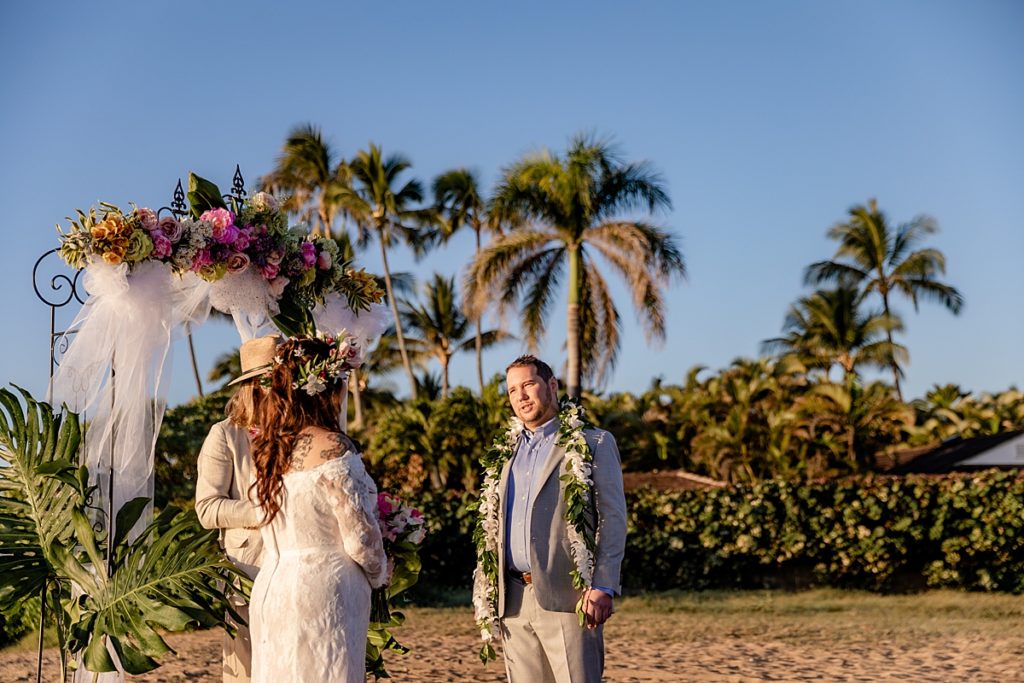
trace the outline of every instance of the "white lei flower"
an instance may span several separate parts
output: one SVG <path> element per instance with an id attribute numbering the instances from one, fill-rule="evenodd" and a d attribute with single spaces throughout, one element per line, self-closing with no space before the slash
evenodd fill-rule
<path id="1" fill-rule="evenodd" d="M 478 508 L 479 517 L 476 537 L 478 549 L 478 561 L 474 574 L 473 601 L 476 619 L 484 645 L 480 657 L 485 661 L 496 656 L 492 646 L 497 618 L 497 560 L 499 531 L 499 481 L 504 464 L 513 456 L 524 426 L 518 418 L 512 417 L 504 434 L 497 440 L 485 461 L 485 471 Z M 594 553 L 596 545 L 593 533 L 588 533 L 584 511 L 590 508 L 592 496 L 593 482 L 591 477 L 593 453 L 583 434 L 584 423 L 582 407 L 570 402 L 564 402 L 559 413 L 559 429 L 556 445 L 564 447 L 565 453 L 562 469 L 569 478 L 565 485 L 565 496 L 567 507 L 579 497 L 584 504 L 576 507 L 582 512 L 567 521 L 567 534 L 575 569 L 571 574 L 575 589 L 591 588 L 594 566 Z"/>

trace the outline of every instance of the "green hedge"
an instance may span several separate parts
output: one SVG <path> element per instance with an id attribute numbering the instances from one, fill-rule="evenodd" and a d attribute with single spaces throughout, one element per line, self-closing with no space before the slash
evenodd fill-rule
<path id="1" fill-rule="evenodd" d="M 629 531 L 622 582 L 627 590 L 792 587 L 816 585 L 890 591 L 935 587 L 1024 592 L 1024 481 L 1006 473 L 988 472 L 968 477 L 879 477 L 808 485 L 778 480 L 750 486 L 665 493 L 642 491 L 628 493 Z M 419 502 L 429 521 L 431 533 L 423 549 L 424 571 L 420 584 L 442 588 L 468 589 L 473 565 L 471 495 L 428 496 Z"/>
<path id="2" fill-rule="evenodd" d="M 635 589 L 756 587 L 811 584 L 885 591 L 932 587 L 1024 592 L 1024 481 L 1007 473 L 988 472 L 968 477 L 882 477 L 804 485 L 780 481 L 709 491 L 688 491 L 671 494 L 639 492 L 629 496 L 629 536 L 623 570 L 624 584 Z"/>

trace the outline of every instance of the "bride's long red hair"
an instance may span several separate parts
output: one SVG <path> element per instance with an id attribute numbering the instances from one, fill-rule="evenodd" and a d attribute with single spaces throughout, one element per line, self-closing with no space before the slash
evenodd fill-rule
<path id="1" fill-rule="evenodd" d="M 321 393 L 310 395 L 302 388 L 292 386 L 298 381 L 300 361 L 326 358 L 332 347 L 324 340 L 313 338 L 289 339 L 278 348 L 278 356 L 284 359 L 282 363 L 274 363 L 268 375 L 270 386 L 256 391 L 253 421 L 258 430 L 253 438 L 252 449 L 256 476 L 255 487 L 258 501 L 264 512 L 264 524 L 269 524 L 278 514 L 282 500 L 283 476 L 290 466 L 296 439 L 301 430 L 308 427 L 318 427 L 335 432 L 339 430 L 338 417 L 346 383 L 340 380 L 329 384 Z M 301 359 L 295 359 L 292 354 L 299 347 L 302 351 Z"/>

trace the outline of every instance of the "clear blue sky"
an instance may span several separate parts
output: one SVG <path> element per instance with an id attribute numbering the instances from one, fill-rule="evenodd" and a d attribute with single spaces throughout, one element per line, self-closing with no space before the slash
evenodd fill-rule
<path id="1" fill-rule="evenodd" d="M 943 228 L 932 243 L 948 255 L 948 280 L 963 291 L 968 304 L 960 317 L 928 305 L 917 316 L 905 305 L 911 361 L 906 386 L 916 396 L 935 383 L 955 382 L 974 390 L 999 390 L 1022 382 L 1024 205 L 1024 3 L 1011 0 L 866 2 L 388 2 L 157 2 L 0 3 L 0 196 L 4 208 L 0 276 L 6 332 L 0 342 L 0 378 L 43 392 L 47 369 L 47 312 L 31 291 L 31 267 L 38 255 L 56 245 L 55 222 L 99 200 L 157 206 L 168 203 L 175 181 L 192 169 L 227 186 L 236 162 L 251 181 L 271 168 L 288 128 L 306 120 L 320 125 L 338 151 L 348 156 L 371 140 L 411 157 L 417 175 L 426 180 L 451 167 L 468 164 L 490 183 L 503 165 L 540 146 L 560 149 L 574 132 L 586 130 L 615 136 L 629 159 L 649 159 L 664 173 L 675 209 L 658 219 L 679 237 L 690 279 L 669 291 L 668 343 L 649 349 L 623 296 L 624 350 L 608 390 L 643 390 L 654 376 L 678 383 L 693 364 L 722 367 L 738 356 L 757 356 L 761 340 L 778 334 L 787 306 L 802 293 L 802 268 L 834 251 L 824 232 L 852 206 L 874 196 L 895 222 L 926 212 Z M 468 233 L 420 264 L 398 252 L 394 265 L 427 278 L 433 270 L 451 274 L 465 265 L 473 248 Z M 196 338 L 203 370 L 238 340 L 232 327 L 210 323 Z M 172 403 L 187 400 L 194 390 L 182 345 L 176 346 Z M 556 308 L 544 354 L 561 365 L 564 313 Z M 500 370 L 520 349 L 514 343 L 484 357 L 488 373 Z M 471 355 L 454 365 L 454 381 L 474 385 Z M 376 250 L 365 255 L 368 267 L 378 267 Z"/>

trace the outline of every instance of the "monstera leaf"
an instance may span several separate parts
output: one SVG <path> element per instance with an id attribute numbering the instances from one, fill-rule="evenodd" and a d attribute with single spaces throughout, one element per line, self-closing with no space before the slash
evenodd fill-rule
<path id="1" fill-rule="evenodd" d="M 81 431 L 77 415 L 56 415 L 48 404 L 37 402 L 24 390 L 16 387 L 24 401 L 24 408 L 17 395 L 6 389 L 0 389 L 0 457 L 6 462 L 0 468 L 0 611 L 7 612 L 20 609 L 21 604 L 40 594 L 56 614 L 62 610 L 62 601 L 70 597 L 50 549 L 74 544 L 74 532 L 69 522 L 76 507 L 88 494 L 88 471 L 74 466 L 81 440 Z M 58 628 L 62 671 L 66 663 L 64 654 L 67 631 Z"/>
<path id="2" fill-rule="evenodd" d="M 0 457 L 8 464 L 0 467 L 0 609 L 13 606 L 44 591 L 55 609 L 63 669 L 66 654 L 83 653 L 87 669 L 101 672 L 118 670 L 106 646 L 114 651 L 123 670 L 134 675 L 157 668 L 159 657 L 171 650 L 156 629 L 176 631 L 192 627 L 221 626 L 232 631 L 225 620 L 225 611 L 237 618 L 227 601 L 238 585 L 248 587 L 248 580 L 222 556 L 214 530 L 202 529 L 194 513 L 168 507 L 133 540 L 126 537 L 148 505 L 149 498 L 137 498 L 120 507 L 111 534 L 96 529 L 106 527 L 101 512 L 91 507 L 88 468 L 75 466 L 82 438 L 77 415 L 60 415 L 19 388 L 25 407 L 13 393 L 4 389 L 0 391 Z M 76 584 L 75 598 L 68 588 Z"/>
<path id="3" fill-rule="evenodd" d="M 0 610 L 6 609 L 30 596 L 39 595 L 46 585 L 58 577 L 47 555 L 52 544 L 62 545 L 69 542 L 73 534 L 68 521 L 87 481 L 86 472 L 76 470 L 74 463 L 81 440 L 81 433 L 77 416 L 55 414 L 49 405 L 35 401 L 27 392 L 18 388 L 25 403 L 24 409 L 16 394 L 0 388 L 0 457 L 8 463 L 0 468 Z"/>
<path id="4" fill-rule="evenodd" d="M 68 648 L 72 652 L 84 650 L 85 667 L 92 671 L 116 671 L 115 663 L 107 648 L 108 642 L 125 672 L 133 674 L 145 673 L 159 666 L 158 658 L 172 650 L 157 630 L 180 631 L 187 628 L 220 626 L 230 629 L 224 617 L 226 609 L 237 619 L 227 600 L 232 577 L 242 576 L 222 555 L 216 540 L 217 531 L 202 529 L 193 511 L 184 512 L 169 506 L 132 542 L 116 536 L 109 574 L 101 557 L 91 557 L 101 547 L 91 526 L 81 520 L 75 520 L 76 534 L 93 566 L 103 568 L 93 572 L 81 559 L 67 552 L 61 559 L 65 572 L 76 579 L 85 593 L 71 608 L 72 624 Z M 115 526 L 119 530 L 133 527 L 149 499 L 139 498 L 124 504 Z"/>

